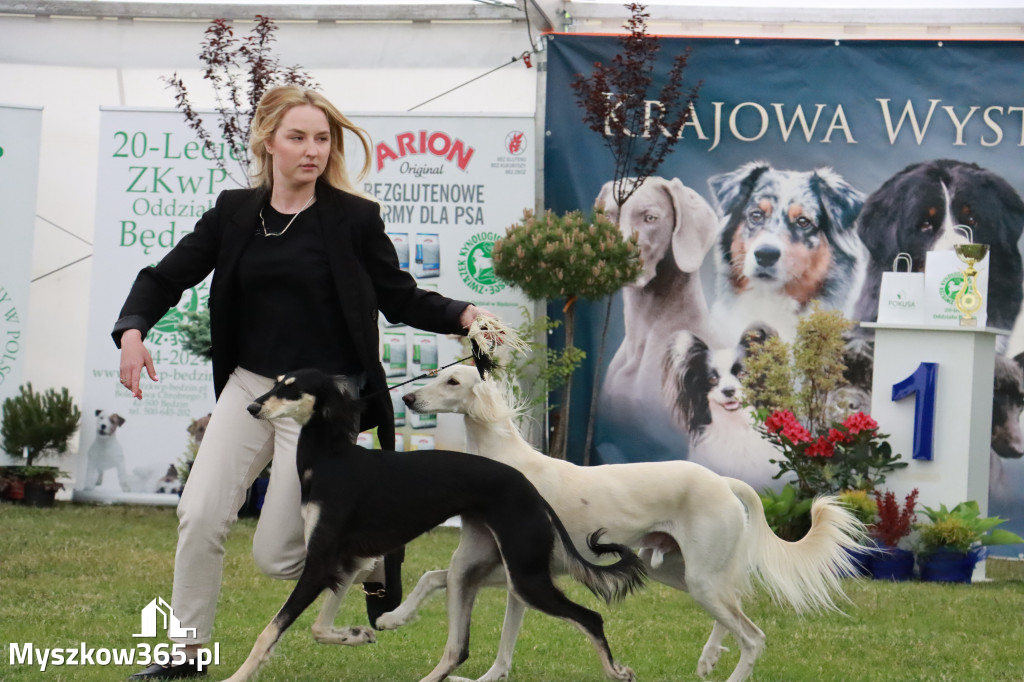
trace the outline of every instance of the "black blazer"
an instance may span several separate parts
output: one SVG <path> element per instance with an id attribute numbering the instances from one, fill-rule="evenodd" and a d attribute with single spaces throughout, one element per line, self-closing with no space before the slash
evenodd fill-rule
<path id="1" fill-rule="evenodd" d="M 458 301 L 418 288 L 412 275 L 400 269 L 394 246 L 386 234 L 377 203 L 336 189 L 319 180 L 316 187 L 317 199 L 311 210 L 316 210 L 324 232 L 330 266 L 341 307 L 367 378 L 364 394 L 369 396 L 361 429 L 376 427 L 383 448 L 392 450 L 394 441 L 393 409 L 379 355 L 378 309 L 391 321 L 442 334 L 466 334 L 457 320 L 468 302 Z M 215 395 L 219 396 L 233 370 L 237 367 L 237 325 L 234 317 L 237 298 L 237 268 L 241 254 L 254 235 L 259 211 L 268 197 L 265 188 L 222 191 L 215 204 L 158 264 L 140 270 L 111 334 L 118 349 L 123 331 L 138 328 L 144 336 L 179 299 L 184 291 L 198 284 L 213 271 L 209 300 Z"/>

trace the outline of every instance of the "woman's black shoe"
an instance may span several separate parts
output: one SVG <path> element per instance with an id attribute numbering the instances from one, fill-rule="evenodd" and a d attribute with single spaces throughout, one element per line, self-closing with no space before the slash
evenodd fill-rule
<path id="1" fill-rule="evenodd" d="M 133 675 L 128 679 L 132 680 L 167 679 L 179 679 L 199 677 L 207 675 L 207 670 L 199 670 L 196 661 L 189 661 L 178 665 L 161 665 L 155 663 L 147 668 Z"/>

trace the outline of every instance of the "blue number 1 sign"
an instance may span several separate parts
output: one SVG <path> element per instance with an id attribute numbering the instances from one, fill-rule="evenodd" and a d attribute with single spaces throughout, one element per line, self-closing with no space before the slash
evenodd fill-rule
<path id="1" fill-rule="evenodd" d="M 909 377 L 893 385 L 892 390 L 892 401 L 899 401 L 911 395 L 915 395 L 915 405 L 913 435 L 913 460 L 933 460 L 933 449 L 936 383 L 938 364 L 926 362 L 920 364 Z"/>

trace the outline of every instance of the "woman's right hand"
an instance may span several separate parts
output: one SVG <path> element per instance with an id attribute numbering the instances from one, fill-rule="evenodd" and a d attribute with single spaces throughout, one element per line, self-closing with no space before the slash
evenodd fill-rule
<path id="1" fill-rule="evenodd" d="M 121 338 L 120 377 L 121 384 L 127 388 L 135 398 L 142 399 L 140 384 L 142 369 L 145 368 L 151 380 L 158 381 L 157 376 L 151 355 L 143 343 L 141 331 L 134 329 L 127 329 Z"/>

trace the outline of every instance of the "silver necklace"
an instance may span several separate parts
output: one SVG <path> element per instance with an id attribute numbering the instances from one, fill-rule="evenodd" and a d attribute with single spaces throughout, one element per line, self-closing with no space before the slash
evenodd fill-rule
<path id="1" fill-rule="evenodd" d="M 271 237 L 282 236 L 289 229 L 291 225 L 296 219 L 309 205 L 315 196 L 314 192 L 300 209 L 298 212 L 293 215 L 291 219 L 280 232 L 268 232 L 265 223 L 262 211 L 263 211 L 262 207 L 259 213 L 264 236 L 267 237 Z"/>

